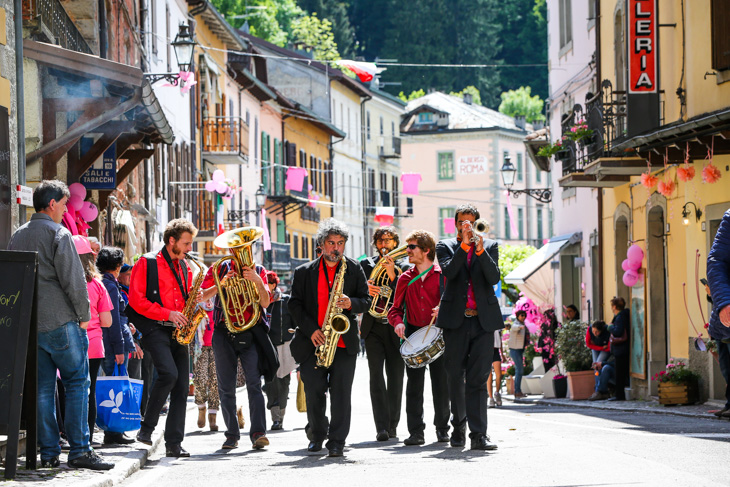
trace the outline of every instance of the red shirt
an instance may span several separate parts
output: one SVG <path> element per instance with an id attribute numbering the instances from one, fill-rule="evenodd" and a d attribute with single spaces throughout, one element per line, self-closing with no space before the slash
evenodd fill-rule
<path id="1" fill-rule="evenodd" d="M 480 255 L 484 252 L 483 248 L 482 251 L 477 253 L 475 250 L 476 246 L 475 244 L 469 244 L 461 241 L 461 239 L 457 239 L 461 242 L 461 247 L 467 254 L 467 266 L 471 266 L 471 263 L 474 257 L 474 254 Z M 469 282 L 467 294 L 467 301 L 466 308 L 476 310 L 477 306 L 474 295 L 473 286 L 471 280 Z"/>
<path id="2" fill-rule="evenodd" d="M 431 321 L 432 309 L 440 304 L 440 284 L 441 268 L 435 262 L 432 269 L 428 271 L 424 278 L 419 278 L 409 286 L 410 282 L 421 273 L 414 267 L 402 273 L 398 280 L 393 304 L 389 311 L 388 316 L 389 323 L 394 327 L 404 322 L 404 316 L 407 308 L 407 321 L 409 325 L 417 327 L 427 326 Z"/>
<path id="3" fill-rule="evenodd" d="M 135 311 L 152 320 L 169 321 L 170 311 L 182 311 L 185 306 L 185 299 L 178 286 L 177 280 L 161 252 L 158 252 L 156 256 L 159 284 L 159 290 L 162 306 L 157 303 L 150 302 L 147 298 L 147 258 L 140 258 L 133 267 L 130 280 L 129 303 Z M 182 283 L 187 286 L 186 292 L 189 292 L 192 282 L 192 272 L 188 267 L 187 278 L 183 280 L 183 272 L 179 261 L 173 260 L 173 265 Z"/>
<path id="4" fill-rule="evenodd" d="M 216 325 L 220 325 L 225 326 L 225 320 L 222 311 L 222 307 L 220 297 L 216 295 L 215 304 L 215 309 L 213 313 L 213 323 Z M 215 281 L 213 273 L 213 265 L 209 267 L 209 268 L 201 286 L 202 289 L 207 289 L 215 285 Z M 231 261 L 229 260 L 220 266 L 219 271 L 219 276 L 225 276 L 231 267 Z M 251 316 L 253 312 L 252 306 L 248 306 L 244 311 L 244 320 L 247 321 Z M 264 283 L 267 283 L 266 269 L 259 265 L 260 269 L 259 275 Z M 228 307 L 230 317 L 233 322 L 238 322 L 234 314 L 231 310 L 235 305 L 231 300 Z M 261 312 L 263 316 L 264 311 L 262 308 Z"/>
<path id="5" fill-rule="evenodd" d="M 330 295 L 339 266 L 329 267 L 328 268 L 324 258 L 321 258 L 321 270 L 318 279 L 318 324 L 322 329 L 329 302 Z M 345 343 L 341 335 L 338 342 L 338 348 L 345 348 Z"/>

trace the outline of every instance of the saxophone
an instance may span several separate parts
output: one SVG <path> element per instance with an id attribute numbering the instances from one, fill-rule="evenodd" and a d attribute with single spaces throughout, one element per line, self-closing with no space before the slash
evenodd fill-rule
<path id="1" fill-rule="evenodd" d="M 343 294 L 344 278 L 347 266 L 345 257 L 343 254 L 341 267 L 336 276 L 330 296 L 322 328 L 325 338 L 325 343 L 316 349 L 315 354 L 317 358 L 316 367 L 329 368 L 332 364 L 340 336 L 346 333 L 350 327 L 350 322 L 347 316 L 342 313 L 342 309 L 336 306 L 337 302 Z"/>
<path id="2" fill-rule="evenodd" d="M 187 324 L 174 330 L 173 336 L 180 345 L 189 345 L 193 340 L 199 326 L 203 319 L 207 317 L 207 313 L 199 306 L 196 300 L 205 277 L 205 273 L 203 265 L 189 254 L 186 254 L 187 259 L 198 267 L 198 273 L 195 279 L 184 308 L 182 312 L 187 320 Z"/>
<path id="3" fill-rule="evenodd" d="M 371 306 L 368 312 L 372 316 L 376 318 L 385 318 L 392 304 L 393 295 L 393 291 L 390 286 L 390 280 L 383 265 L 385 258 L 381 258 L 370 274 L 369 278 L 372 282 L 372 285 L 379 286 L 380 290 L 379 295 L 372 300 Z M 407 255 L 407 244 L 395 249 L 386 255 L 395 261 Z M 396 281 L 403 271 L 400 267 L 395 265 Z"/>

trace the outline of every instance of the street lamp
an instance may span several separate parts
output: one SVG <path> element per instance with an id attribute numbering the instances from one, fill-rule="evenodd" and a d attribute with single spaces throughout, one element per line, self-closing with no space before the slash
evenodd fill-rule
<path id="1" fill-rule="evenodd" d="M 188 24 L 180 24 L 178 33 L 174 41 L 170 43 L 173 47 L 178 66 L 180 72 L 189 72 L 193 63 L 194 49 L 197 43 L 195 41 Z M 148 79 L 151 84 L 163 79 L 176 86 L 180 77 L 179 73 L 145 73 L 144 76 Z"/>
<path id="2" fill-rule="evenodd" d="M 228 221 L 244 221 L 247 215 L 252 213 L 256 213 L 260 211 L 266 204 L 267 196 L 263 184 L 260 184 L 258 189 L 255 195 L 256 206 L 254 209 L 242 210 L 228 210 Z"/>
<path id="3" fill-rule="evenodd" d="M 266 203 L 267 197 L 263 184 L 260 184 L 260 185 L 255 195 L 255 197 L 258 210 L 259 209 L 264 207 Z"/>
<path id="4" fill-rule="evenodd" d="M 552 193 L 550 188 L 541 188 L 519 189 L 515 190 L 511 189 L 514 184 L 517 170 L 511 162 L 511 158 L 506 156 L 502 167 L 500 170 L 503 183 L 509 193 L 515 198 L 521 194 L 525 194 L 542 203 L 550 203 L 552 199 Z"/>
<path id="5" fill-rule="evenodd" d="M 695 214 L 696 220 L 698 223 L 702 215 L 702 211 L 691 201 L 686 203 L 683 207 L 681 215 L 682 215 L 684 225 L 689 225 L 689 218 L 691 214 L 690 210 L 686 207 L 691 204 L 695 209 Z"/>

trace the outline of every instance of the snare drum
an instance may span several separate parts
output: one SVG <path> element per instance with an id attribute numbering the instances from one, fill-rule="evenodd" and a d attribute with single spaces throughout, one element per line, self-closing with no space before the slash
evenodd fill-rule
<path id="1" fill-rule="evenodd" d="M 409 341 L 404 341 L 400 348 L 401 355 L 406 365 L 411 368 L 422 368 L 439 358 L 445 352 L 445 346 L 442 329 L 433 326 L 429 329 L 426 327 L 422 328 L 407 337 Z"/>

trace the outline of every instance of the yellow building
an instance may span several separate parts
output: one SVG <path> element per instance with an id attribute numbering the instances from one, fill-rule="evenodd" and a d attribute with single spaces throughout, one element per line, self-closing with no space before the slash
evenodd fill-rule
<path id="1" fill-rule="evenodd" d="M 725 384 L 710 353 L 695 351 L 696 336 L 709 340 L 703 326 L 711 311 L 698 278 L 705 277 L 707 256 L 722 215 L 730 206 L 730 44 L 721 21 L 729 14 L 725 3 L 712 0 L 668 1 L 613 0 L 600 2 L 597 54 L 601 92 L 564 118 L 563 134 L 583 118 L 594 133 L 578 143 L 572 143 L 563 162 L 564 177 L 559 181 L 562 187 L 601 187 L 599 196 L 602 290 L 604 319 L 611 321 L 610 298 L 623 296 L 631 310 L 631 385 L 633 397 L 657 395 L 657 383 L 650 378 L 665 367 L 671 357 L 688 360 L 691 367 L 702 374 L 701 396 L 723 398 Z M 638 283 L 629 289 L 623 282 L 622 263 L 631 244 L 639 245 L 645 254 Z M 703 181 L 703 171 L 712 162 L 720 178 L 713 183 Z M 642 185 L 642 174 L 646 184 L 650 176 L 657 178 L 655 184 Z M 691 181 L 683 175 L 695 170 Z M 685 310 L 685 294 L 689 315 Z"/>

